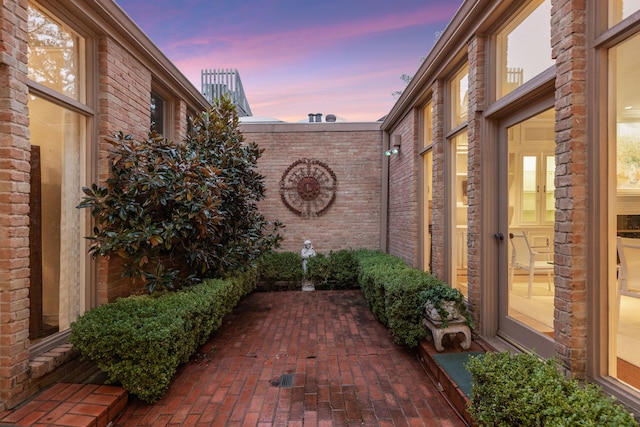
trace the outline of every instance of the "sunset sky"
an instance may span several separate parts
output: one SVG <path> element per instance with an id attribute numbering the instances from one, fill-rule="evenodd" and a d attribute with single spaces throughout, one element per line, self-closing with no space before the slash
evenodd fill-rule
<path id="1" fill-rule="evenodd" d="M 376 121 L 389 112 L 395 100 L 392 94 L 404 88 L 402 74 L 413 75 L 436 41 L 438 33 L 445 29 L 463 0 L 341 0 L 245 0 L 223 1 L 199 0 L 115 0 L 118 4 L 197 88 L 201 89 L 201 69 L 232 68 L 238 69 L 253 116 L 266 116 L 290 122 L 306 121 L 309 113 L 334 114 L 349 121 Z"/>

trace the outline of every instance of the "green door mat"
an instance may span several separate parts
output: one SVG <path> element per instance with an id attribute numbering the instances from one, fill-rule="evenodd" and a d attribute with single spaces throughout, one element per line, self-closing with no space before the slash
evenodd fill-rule
<path id="1" fill-rule="evenodd" d="M 449 376 L 465 394 L 468 398 L 471 393 L 471 375 L 466 368 L 465 365 L 468 361 L 470 356 L 475 356 L 483 354 L 482 352 L 462 352 L 460 353 L 455 353 L 433 354 L 433 357 Z"/>

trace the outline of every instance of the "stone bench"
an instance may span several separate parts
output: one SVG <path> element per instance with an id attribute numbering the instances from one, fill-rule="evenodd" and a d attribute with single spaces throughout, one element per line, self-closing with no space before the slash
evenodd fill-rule
<path id="1" fill-rule="evenodd" d="M 444 350 L 442 343 L 442 340 L 445 335 L 449 335 L 452 340 L 456 337 L 458 333 L 464 333 L 464 340 L 461 344 L 461 346 L 464 350 L 468 350 L 471 345 L 471 331 L 465 320 L 450 321 L 446 327 L 442 327 L 442 322 L 432 320 L 425 317 L 423 320 L 423 325 L 430 329 L 432 338 L 433 339 L 436 350 L 440 352 Z"/>

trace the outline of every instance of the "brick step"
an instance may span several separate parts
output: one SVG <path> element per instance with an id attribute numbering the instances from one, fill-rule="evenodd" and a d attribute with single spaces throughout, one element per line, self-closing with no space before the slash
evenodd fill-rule
<path id="1" fill-rule="evenodd" d="M 123 411 L 127 403 L 128 393 L 122 387 L 91 384 L 79 384 L 57 383 L 32 398 L 20 406 L 11 410 L 0 413 L 0 425 L 9 424 L 15 426 L 48 427 L 105 427 Z"/>

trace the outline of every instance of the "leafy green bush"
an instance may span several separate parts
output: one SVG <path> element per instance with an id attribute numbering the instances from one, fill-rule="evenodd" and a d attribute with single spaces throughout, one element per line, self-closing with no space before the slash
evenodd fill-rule
<path id="1" fill-rule="evenodd" d="M 262 254 L 278 246 L 282 237 L 278 234 L 281 223 L 270 224 L 258 211 L 256 202 L 264 198 L 264 177 L 256 172 L 258 160 L 263 151 L 254 143 L 246 143 L 238 127 L 238 117 L 229 98 L 223 98 L 210 109 L 193 119 L 191 131 L 183 143 L 174 143 L 152 132 L 146 141 L 136 141 L 129 135 L 118 134 L 112 143 L 111 175 L 104 186 L 95 184 L 83 189 L 85 196 L 78 208 L 90 208 L 96 224 L 89 239 L 93 242 L 89 252 L 94 256 L 117 256 L 123 259 L 123 275 L 142 282 L 149 290 L 173 288 L 195 283 L 204 278 L 218 277 L 254 261 Z"/>
<path id="2" fill-rule="evenodd" d="M 271 252 L 263 255 L 259 258 L 257 264 L 258 276 L 258 280 L 269 283 L 273 283 L 279 281 L 292 281 L 296 282 L 301 281 L 304 275 L 300 256 L 296 253 L 292 252 Z"/>
<path id="3" fill-rule="evenodd" d="M 544 361 L 532 354 L 489 353 L 469 359 L 467 367 L 472 377 L 472 390 L 469 412 L 479 426 L 521 426 L 526 427 L 543 426 L 547 427 L 576 426 L 609 426 L 614 427 L 637 426 L 636 422 L 630 414 L 612 398 L 604 396 L 600 388 L 593 384 L 580 384 L 576 379 L 566 379 L 557 369 L 556 361 L 552 359 Z"/>
<path id="4" fill-rule="evenodd" d="M 420 302 L 420 294 L 429 286 L 432 276 L 428 273 L 414 269 L 404 269 L 397 274 L 390 277 L 385 285 L 385 311 L 389 329 L 395 340 L 411 348 L 417 346 L 420 340 L 426 336 L 427 331 L 422 322 L 424 315 L 424 309 Z"/>
<path id="5" fill-rule="evenodd" d="M 200 284 L 175 292 L 157 292 L 151 295 L 136 296 L 120 299 L 87 312 L 71 325 L 70 341 L 83 357 L 93 360 L 102 371 L 106 373 L 109 383 L 119 383 L 130 392 L 146 402 L 152 403 L 162 397 L 179 365 L 188 361 L 200 345 L 205 343 L 213 331 L 219 328 L 225 315 L 230 312 L 241 298 L 255 288 L 255 271 L 249 271 L 224 279 L 209 279 Z"/>
<path id="6" fill-rule="evenodd" d="M 313 257 L 309 258 L 307 265 L 307 278 L 313 282 L 317 287 L 336 289 L 357 288 L 358 284 L 359 263 L 352 250 L 340 250 L 338 251 L 332 251 L 327 255 L 320 253 Z"/>
<path id="7" fill-rule="evenodd" d="M 451 287 L 441 280 L 435 277 L 430 275 L 427 288 L 420 291 L 418 301 L 422 312 L 424 313 L 425 302 L 430 301 L 434 306 L 442 320 L 442 327 L 447 328 L 450 315 L 445 304 L 447 302 L 453 302 L 455 307 L 453 310 L 457 309 L 460 315 L 465 318 L 466 322 L 470 328 L 474 328 L 474 322 L 468 310 L 463 294 L 457 289 Z"/>

